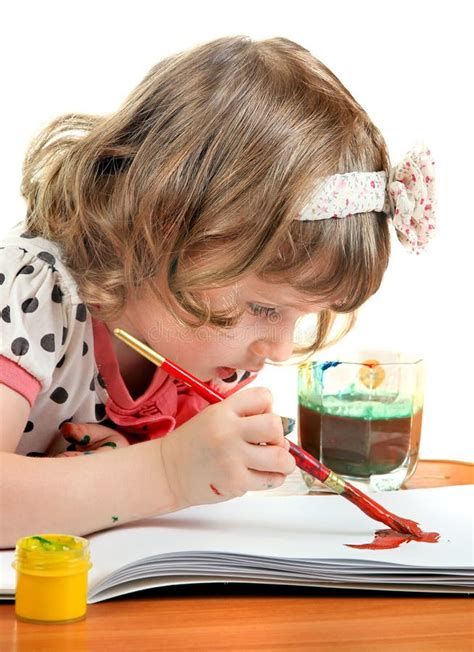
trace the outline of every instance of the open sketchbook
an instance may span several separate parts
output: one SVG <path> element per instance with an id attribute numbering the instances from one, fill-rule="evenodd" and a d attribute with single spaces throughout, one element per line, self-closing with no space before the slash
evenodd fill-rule
<path id="1" fill-rule="evenodd" d="M 318 496 L 275 496 L 253 493 L 227 502 L 190 508 L 170 514 L 137 521 L 89 536 L 93 567 L 90 572 L 88 602 L 92 603 L 151 587 L 208 582 L 243 582 L 324 587 L 460 593 L 468 593 L 474 589 L 472 504 L 474 496 L 474 485 L 377 493 L 377 499 L 393 512 L 418 521 L 425 531 L 435 531 L 441 534 L 438 543 L 408 542 L 395 549 L 383 550 L 353 549 L 344 544 L 369 543 L 379 526 L 347 501 L 336 495 Z M 11 564 L 14 552 L 0 551 L 0 598 L 14 598 L 15 576 Z"/>

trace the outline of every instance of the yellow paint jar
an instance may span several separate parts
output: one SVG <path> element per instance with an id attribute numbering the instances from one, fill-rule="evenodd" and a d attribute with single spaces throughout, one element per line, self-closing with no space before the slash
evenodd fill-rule
<path id="1" fill-rule="evenodd" d="M 76 536 L 60 534 L 44 534 L 22 538 L 17 541 L 15 559 L 12 565 L 16 570 L 17 581 L 15 610 L 17 619 L 25 622 L 58 624 L 78 621 L 86 617 L 88 572 L 92 565 L 90 561 L 89 543 L 87 539 Z"/>

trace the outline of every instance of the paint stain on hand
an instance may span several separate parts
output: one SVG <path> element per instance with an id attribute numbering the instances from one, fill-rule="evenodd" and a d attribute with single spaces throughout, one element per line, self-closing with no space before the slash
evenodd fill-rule
<path id="1" fill-rule="evenodd" d="M 212 491 L 217 495 L 222 496 L 222 495 L 216 487 L 212 484 L 209 485 Z"/>
<path id="2" fill-rule="evenodd" d="M 119 520 L 118 516 L 112 516 L 112 522 L 117 522 Z"/>

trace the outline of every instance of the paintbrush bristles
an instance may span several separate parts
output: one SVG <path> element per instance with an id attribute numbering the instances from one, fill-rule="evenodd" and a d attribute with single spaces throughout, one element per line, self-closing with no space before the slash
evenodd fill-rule
<path id="1" fill-rule="evenodd" d="M 394 525 L 392 525 L 392 529 L 415 537 L 419 537 L 424 533 L 419 527 L 417 523 L 411 520 L 399 517 L 393 514 L 390 515 L 393 519 Z"/>

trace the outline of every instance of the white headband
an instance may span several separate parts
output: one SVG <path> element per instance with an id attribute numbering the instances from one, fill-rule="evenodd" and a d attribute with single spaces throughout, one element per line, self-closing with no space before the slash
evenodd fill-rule
<path id="1" fill-rule="evenodd" d="M 388 180 L 386 172 L 352 172 L 344 174 L 337 174 L 327 177 L 295 219 L 306 221 L 340 218 L 373 211 L 382 212 L 391 217 L 399 239 L 408 250 L 417 253 L 427 245 L 435 229 L 436 198 L 435 194 L 434 163 L 429 149 L 421 144 L 411 150 L 397 166 L 391 168 Z"/>

